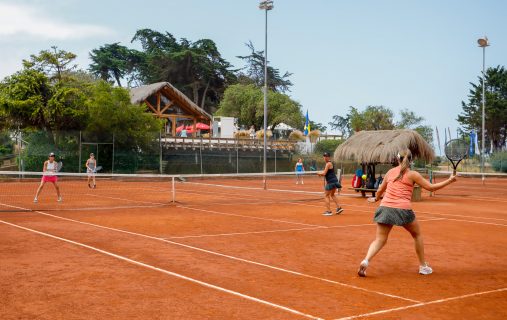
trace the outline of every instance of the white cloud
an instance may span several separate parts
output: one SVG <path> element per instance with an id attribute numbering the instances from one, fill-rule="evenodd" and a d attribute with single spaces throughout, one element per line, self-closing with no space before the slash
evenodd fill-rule
<path id="1" fill-rule="evenodd" d="M 29 36 L 41 39 L 47 39 L 62 40 L 83 38 L 102 35 L 108 35 L 112 33 L 110 29 L 100 26 L 85 24 L 70 23 L 50 18 L 47 13 L 32 6 L 14 4 L 0 3 L 0 36 L 7 37 Z"/>

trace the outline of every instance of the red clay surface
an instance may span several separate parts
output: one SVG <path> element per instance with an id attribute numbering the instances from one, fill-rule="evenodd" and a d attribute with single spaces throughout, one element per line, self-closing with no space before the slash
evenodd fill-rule
<path id="1" fill-rule="evenodd" d="M 177 203 L 171 204 L 171 184 L 161 181 L 128 183 L 100 180 L 97 189 L 89 190 L 83 182 L 61 181 L 64 203 L 57 203 L 52 185 L 46 187 L 37 204 L 31 203 L 37 183 L 2 183 L 1 190 L 10 190 L 0 196 L 0 319 L 356 319 L 507 319 L 507 236 L 507 201 L 505 194 L 507 179 L 490 178 L 483 186 L 480 179 L 459 179 L 457 183 L 431 197 L 425 192 L 421 202 L 414 203 L 414 209 L 423 229 L 427 259 L 435 271 L 427 277 L 419 275 L 412 239 L 402 228 L 394 228 L 386 248 L 371 262 L 366 278 L 356 277 L 357 268 L 376 232 L 372 217 L 377 204 L 368 204 L 365 199 L 345 188 L 339 199 L 345 211 L 342 215 L 325 217 L 321 198 L 322 180 L 306 178 L 305 185 L 295 185 L 295 179 L 268 182 L 271 189 L 305 191 L 309 193 L 292 193 L 272 190 L 265 191 L 258 182 L 235 180 L 219 181 L 223 186 L 236 185 L 244 188 L 210 187 L 205 180 L 177 184 Z"/>

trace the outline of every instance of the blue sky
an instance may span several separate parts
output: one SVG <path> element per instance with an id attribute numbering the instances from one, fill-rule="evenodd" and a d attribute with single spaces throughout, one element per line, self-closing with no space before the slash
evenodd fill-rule
<path id="1" fill-rule="evenodd" d="M 353 1 L 331 0 L 275 0 L 275 9 L 269 13 L 268 58 L 274 67 L 294 73 L 291 79 L 294 84 L 290 95 L 308 109 L 311 120 L 327 124 L 333 115 L 345 115 L 351 105 L 363 110 L 367 105 L 385 105 L 397 113 L 405 107 L 424 117 L 426 124 L 439 128 L 450 127 L 453 135 L 458 125 L 455 119 L 461 111 L 461 101 L 466 100 L 471 81 L 476 81 L 482 69 L 482 49 L 478 48 L 476 40 L 486 34 L 492 43 L 486 52 L 486 66 L 506 65 L 507 49 L 507 1 L 495 0 L 448 0 L 444 1 L 376 0 Z M 80 0 L 0 0 L 0 79 L 20 69 L 23 58 L 54 45 L 77 54 L 80 67 L 87 68 L 89 51 L 107 43 L 119 42 L 131 47 L 130 40 L 137 29 L 146 28 L 173 33 L 174 37 L 195 40 L 209 38 L 215 41 L 224 57 L 236 66 L 243 66 L 236 56 L 249 54 L 245 43 L 251 40 L 259 51 L 264 48 L 264 13 L 258 9 L 257 0 L 146 0 L 142 1 Z"/>

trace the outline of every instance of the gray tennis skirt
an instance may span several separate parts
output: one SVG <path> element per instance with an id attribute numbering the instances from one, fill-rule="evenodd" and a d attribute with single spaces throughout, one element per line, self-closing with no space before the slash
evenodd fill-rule
<path id="1" fill-rule="evenodd" d="M 402 226 L 411 223 L 415 220 L 415 215 L 412 209 L 404 209 L 394 208 L 381 206 L 376 209 L 375 214 L 374 221 L 378 223 L 392 225 Z"/>
<path id="2" fill-rule="evenodd" d="M 327 191 L 335 189 L 341 189 L 342 187 L 340 183 L 338 182 L 334 182 L 330 183 L 327 183 L 325 186 L 325 190 Z"/>

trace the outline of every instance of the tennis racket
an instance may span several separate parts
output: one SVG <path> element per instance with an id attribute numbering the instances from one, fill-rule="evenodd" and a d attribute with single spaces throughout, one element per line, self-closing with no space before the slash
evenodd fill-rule
<path id="1" fill-rule="evenodd" d="M 450 160 L 453 166 L 453 175 L 456 175 L 456 171 L 457 167 L 462 160 L 467 156 L 468 152 L 469 145 L 465 141 L 461 139 L 452 139 L 445 144 L 445 153 L 446 157 Z"/>
<path id="2" fill-rule="evenodd" d="M 97 166 L 94 170 L 93 172 L 95 173 L 101 170 L 102 170 L 102 166 Z"/>
<path id="3" fill-rule="evenodd" d="M 61 161 L 59 161 L 56 166 L 56 172 L 62 171 L 61 170 L 63 167 L 63 162 Z"/>

